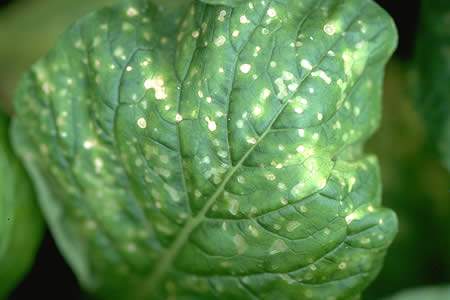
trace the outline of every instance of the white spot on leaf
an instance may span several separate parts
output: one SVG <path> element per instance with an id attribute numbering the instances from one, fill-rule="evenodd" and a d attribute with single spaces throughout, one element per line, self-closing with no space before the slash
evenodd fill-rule
<path id="1" fill-rule="evenodd" d="M 212 132 L 213 132 L 217 129 L 217 125 L 216 125 L 215 121 L 211 120 L 210 119 L 209 117 L 205 117 L 206 122 L 207 120 L 208 125 L 208 129 Z"/>
<path id="2" fill-rule="evenodd" d="M 301 62 L 300 61 L 302 67 L 308 70 L 312 70 L 312 66 L 308 60 L 304 59 L 302 59 Z"/>
<path id="3" fill-rule="evenodd" d="M 167 98 L 166 89 L 164 86 L 164 80 L 161 78 L 163 77 L 158 77 L 155 79 L 147 79 L 144 83 L 144 87 L 147 89 L 154 89 L 155 93 L 155 98 L 159 100 L 162 100 Z"/>
<path id="4" fill-rule="evenodd" d="M 226 41 L 226 38 L 222 35 L 217 38 L 216 39 L 214 43 L 215 43 L 215 45 L 219 47 L 224 45 Z"/>
<path id="5" fill-rule="evenodd" d="M 298 133 L 300 137 L 304 137 L 304 129 L 300 129 L 299 128 Z"/>
<path id="6" fill-rule="evenodd" d="M 355 216 L 353 213 L 345 217 L 345 220 L 347 224 L 349 224 L 354 220 Z"/>
<path id="7" fill-rule="evenodd" d="M 234 199 L 232 199 L 231 202 L 231 206 L 229 210 L 229 211 L 232 215 L 236 216 L 239 210 L 239 204 L 238 200 Z"/>
<path id="8" fill-rule="evenodd" d="M 242 64 L 240 67 L 241 72 L 245 73 L 249 73 L 249 72 L 251 69 L 251 65 L 249 64 Z"/>
<path id="9" fill-rule="evenodd" d="M 253 111 L 253 113 L 255 116 L 259 116 L 260 115 L 262 110 L 261 109 L 259 106 L 256 106 Z"/>
<path id="10" fill-rule="evenodd" d="M 137 124 L 140 128 L 145 129 L 147 126 L 147 120 L 146 122 L 145 118 L 140 118 L 137 120 Z"/>
<path id="11" fill-rule="evenodd" d="M 165 183 L 163 186 L 163 187 L 168 193 L 172 200 L 176 202 L 180 201 L 180 197 L 176 189 L 169 185 Z"/>
<path id="12" fill-rule="evenodd" d="M 245 24 L 251 23 L 250 22 L 247 17 L 246 15 L 242 15 L 240 18 L 240 23 Z"/>
<path id="13" fill-rule="evenodd" d="M 269 253 L 271 255 L 272 255 L 283 252 L 287 251 L 289 249 L 285 242 L 282 240 L 278 239 L 274 241 L 270 248 Z"/>
<path id="14" fill-rule="evenodd" d="M 135 9 L 137 8 L 131 7 L 128 8 L 126 13 L 128 17 L 134 17 L 138 15 L 140 13 Z"/>
<path id="15" fill-rule="evenodd" d="M 272 18 L 276 17 L 277 13 L 276 12 L 273 8 L 269 8 L 267 11 L 267 15 Z"/>
<path id="16" fill-rule="evenodd" d="M 266 88 L 266 89 L 263 90 L 263 98 L 264 100 L 268 98 L 270 96 L 271 92 L 270 90 Z"/>
<path id="17" fill-rule="evenodd" d="M 245 240 L 241 235 L 237 234 L 233 236 L 233 241 L 237 249 L 238 254 L 240 255 L 246 252 L 247 248 L 247 244 Z"/>
<path id="18" fill-rule="evenodd" d="M 292 221 L 288 223 L 286 229 L 288 232 L 292 232 L 300 226 L 300 223 L 296 221 Z"/>
<path id="19" fill-rule="evenodd" d="M 329 35 L 333 35 L 336 31 L 335 26 L 332 24 L 326 24 L 325 26 L 324 24 L 323 30 Z"/>
<path id="20" fill-rule="evenodd" d="M 219 13 L 218 21 L 221 22 L 223 22 L 227 13 L 225 10 L 221 10 Z"/>

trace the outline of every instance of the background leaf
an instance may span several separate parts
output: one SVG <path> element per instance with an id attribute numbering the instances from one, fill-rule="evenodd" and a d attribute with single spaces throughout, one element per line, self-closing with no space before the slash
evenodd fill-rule
<path id="1" fill-rule="evenodd" d="M 97 9 L 105 5 L 117 2 L 117 0 L 79 0 L 75 1 L 45 0 L 33 1 L 35 0 L 15 0 L 5 9 L 0 11 L 0 42 L 2 46 L 0 49 L 0 103 L 6 111 L 11 111 L 11 101 L 7 101 L 13 99 L 14 88 L 21 76 L 28 67 L 40 57 L 46 54 L 60 34 L 76 19 L 95 9 Z"/>
<path id="2" fill-rule="evenodd" d="M 385 299 L 388 300 L 421 300 L 425 299 L 430 300 L 446 300 L 450 298 L 450 287 L 446 286 L 440 286 L 442 287 L 435 286 L 437 287 L 423 287 L 411 289 L 404 291 L 402 291 L 393 296 Z"/>
<path id="3" fill-rule="evenodd" d="M 379 299 L 401 290 L 418 286 L 444 284 L 450 281 L 450 237 L 449 233 L 450 223 L 450 204 L 449 197 L 450 175 L 444 167 L 434 151 L 430 151 L 427 141 L 425 124 L 421 116 L 417 111 L 411 95 L 408 79 L 407 66 L 397 59 L 393 59 L 387 68 L 383 106 L 383 121 L 380 130 L 376 132 L 367 145 L 367 150 L 377 154 L 379 158 L 383 183 L 383 201 L 385 205 L 392 208 L 399 216 L 399 232 L 387 255 L 384 268 L 371 286 L 365 291 L 364 300 Z"/>
<path id="4" fill-rule="evenodd" d="M 27 175 L 22 165 L 14 154 L 9 143 L 8 130 L 8 120 L 4 113 L 0 111 L 0 299 L 5 299 L 11 290 L 15 287 L 32 265 L 35 253 L 40 243 L 44 225 L 38 208 L 35 202 L 34 192 Z"/>
<path id="5" fill-rule="evenodd" d="M 426 122 L 428 135 L 441 155 L 443 161 L 450 172 L 450 85 L 448 84 L 450 81 L 450 1 L 438 0 L 436 1 L 422 1 L 421 14 L 421 22 L 416 47 L 415 61 L 412 86 L 418 109 L 422 115 Z"/>

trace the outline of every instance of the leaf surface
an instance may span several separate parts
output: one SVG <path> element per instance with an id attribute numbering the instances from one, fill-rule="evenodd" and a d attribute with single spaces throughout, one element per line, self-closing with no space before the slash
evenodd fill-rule
<path id="1" fill-rule="evenodd" d="M 15 146 L 27 160 L 27 166 L 39 186 L 40 200 L 58 244 L 85 287 L 106 297 L 125 297 L 133 290 L 134 298 L 227 299 L 296 299 L 300 296 L 312 299 L 348 299 L 361 293 L 380 270 L 385 253 L 398 228 L 394 212 L 381 207 L 381 187 L 376 157 L 362 153 L 362 144 L 379 125 L 383 67 L 396 45 L 396 30 L 388 15 L 372 1 L 273 1 L 251 2 L 233 8 L 193 2 L 179 11 L 159 9 L 148 1 L 134 0 L 91 14 L 69 29 L 50 54 L 41 60 L 25 75 L 16 98 Z"/>

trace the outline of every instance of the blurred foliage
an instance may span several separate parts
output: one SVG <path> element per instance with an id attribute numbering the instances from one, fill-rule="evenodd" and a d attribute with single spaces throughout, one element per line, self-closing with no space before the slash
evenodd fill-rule
<path id="1" fill-rule="evenodd" d="M 440 287 L 426 287 L 416 288 L 400 292 L 391 297 L 384 299 L 387 300 L 446 300 L 450 299 L 450 286 L 444 286 Z"/>
<path id="2" fill-rule="evenodd" d="M 394 61 L 388 70 L 385 84 L 384 107 L 382 126 L 369 145 L 369 149 L 376 153 L 380 159 L 384 188 L 383 203 L 397 212 L 400 224 L 400 231 L 388 254 L 384 268 L 372 286 L 367 290 L 366 299 L 375 299 L 395 292 L 402 288 L 450 282 L 450 174 L 441 163 L 436 147 L 446 162 L 446 167 L 450 169 L 450 1 L 446 0 L 429 1 L 422 0 L 421 16 L 416 44 L 416 51 L 414 61 L 406 66 Z M 418 299 L 432 299 L 427 297 Z"/>
<path id="3" fill-rule="evenodd" d="M 385 86 L 383 117 L 380 130 L 369 142 L 367 151 L 375 153 L 379 156 L 384 187 L 383 199 L 385 206 L 393 208 L 397 212 L 400 222 L 400 231 L 387 255 L 384 268 L 376 280 L 365 294 L 364 299 L 371 300 L 391 295 L 402 289 L 425 285 L 436 285 L 450 282 L 450 175 L 442 164 L 429 137 L 442 136 L 443 132 L 433 127 L 435 117 L 448 119 L 449 87 L 450 49 L 448 45 L 450 26 L 450 10 L 442 6 L 438 11 L 441 16 L 439 20 L 422 13 L 423 20 L 418 42 L 415 72 L 407 74 L 408 67 L 393 58 L 387 70 Z M 16 0 L 0 12 L 0 106 L 10 109 L 10 105 L 15 86 L 23 71 L 33 62 L 48 51 L 61 32 L 78 17 L 95 8 L 115 2 L 115 0 L 80 0 L 76 1 L 62 0 Z M 449 0 L 424 0 L 426 10 L 429 5 L 449 5 Z M 427 36 L 426 30 L 445 38 L 445 45 L 435 36 Z M 441 150 L 450 150 L 449 139 L 446 143 L 441 139 Z M 175 3 L 180 0 L 156 0 L 161 3 Z M 417 108 L 411 96 L 415 98 L 419 104 Z M 409 78 L 413 78 L 412 90 Z M 396 21 L 398 16 L 392 15 Z M 400 36 L 400 44 L 404 37 Z"/>
<path id="4" fill-rule="evenodd" d="M 9 293 L 22 279 L 29 270 L 33 264 L 36 252 L 41 242 L 44 229 L 44 221 L 38 206 L 32 184 L 24 167 L 17 156 L 13 152 L 9 139 L 9 119 L 0 109 L 0 299 L 5 299 Z"/>
<path id="5" fill-rule="evenodd" d="M 79 0 L 75 1 L 59 0 L 16 0 L 0 11 L 0 99 L 7 99 L 0 102 L 6 111 L 11 111 L 11 101 L 14 91 L 15 86 L 21 75 L 29 65 L 47 52 L 58 37 L 73 21 L 91 11 L 102 6 L 116 2 L 116 0 Z"/>
<path id="6" fill-rule="evenodd" d="M 65 0 L 15 0 L 9 5 L 0 10 L 0 106 L 6 111 L 11 112 L 12 107 L 11 103 L 15 87 L 22 74 L 27 68 L 30 65 L 49 50 L 62 32 L 78 18 L 94 10 L 117 2 L 117 0 L 79 0 L 75 1 Z M 174 6 L 185 0 L 152 0 L 156 3 L 168 6 Z"/>
<path id="7" fill-rule="evenodd" d="M 367 151 L 376 153 L 380 161 L 383 184 L 383 204 L 395 210 L 399 218 L 399 234 L 388 252 L 384 267 L 376 280 L 365 293 L 365 299 L 376 299 L 393 293 L 403 288 L 431 284 L 450 282 L 450 203 L 449 198 L 450 176 L 428 144 L 424 122 L 416 110 L 413 102 L 409 95 L 406 67 L 393 59 L 388 67 L 385 82 L 383 117 L 381 128 L 369 142 L 367 147 Z"/>
<path id="8" fill-rule="evenodd" d="M 433 140 L 437 147 L 448 170 L 450 171 L 450 1 L 446 0 L 434 0 L 434 1 L 422 0 L 421 17 L 416 47 L 416 52 L 411 86 L 412 86 L 417 106 L 425 121 L 429 137 Z"/>

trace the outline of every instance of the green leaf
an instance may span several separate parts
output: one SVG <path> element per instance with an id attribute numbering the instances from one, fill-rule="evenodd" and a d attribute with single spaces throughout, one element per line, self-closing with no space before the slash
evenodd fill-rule
<path id="1" fill-rule="evenodd" d="M 0 299 L 5 299 L 11 290 L 16 286 L 32 265 L 36 251 L 40 243 L 43 232 L 44 224 L 39 209 L 36 204 L 33 189 L 29 179 L 22 165 L 13 152 L 9 143 L 8 130 L 8 119 L 0 110 Z"/>
<path id="2" fill-rule="evenodd" d="M 187 9 L 177 11 L 158 9 L 147 0 L 126 1 L 83 18 L 63 35 L 52 52 L 33 66 L 23 79 L 15 103 L 17 114 L 14 126 L 15 147 L 26 159 L 28 168 L 39 189 L 40 200 L 57 243 L 85 288 L 106 298 L 197 299 L 299 299 L 348 299 L 361 293 L 380 270 L 385 253 L 397 230 L 397 220 L 394 212 L 381 207 L 381 189 L 377 159 L 362 152 L 363 142 L 376 130 L 380 117 L 380 101 L 384 66 L 396 45 L 396 30 L 390 17 L 372 1 L 362 0 L 341 1 L 263 1 L 233 8 L 193 2 Z"/>
<path id="3" fill-rule="evenodd" d="M 418 109 L 426 122 L 429 138 L 436 146 L 446 167 L 450 172 L 450 85 L 447 83 L 450 82 L 450 20 L 448 16 L 450 9 L 450 2 L 443 0 L 438 0 L 434 1 L 421 1 L 421 24 L 420 24 L 415 57 L 414 71 L 415 79 L 412 85 Z"/>
<path id="4" fill-rule="evenodd" d="M 424 287 L 409 289 L 398 293 L 393 296 L 386 299 L 387 300 L 425 300 L 423 299 L 430 300 L 446 300 L 450 298 L 450 286 L 437 286 L 435 287 Z"/>

